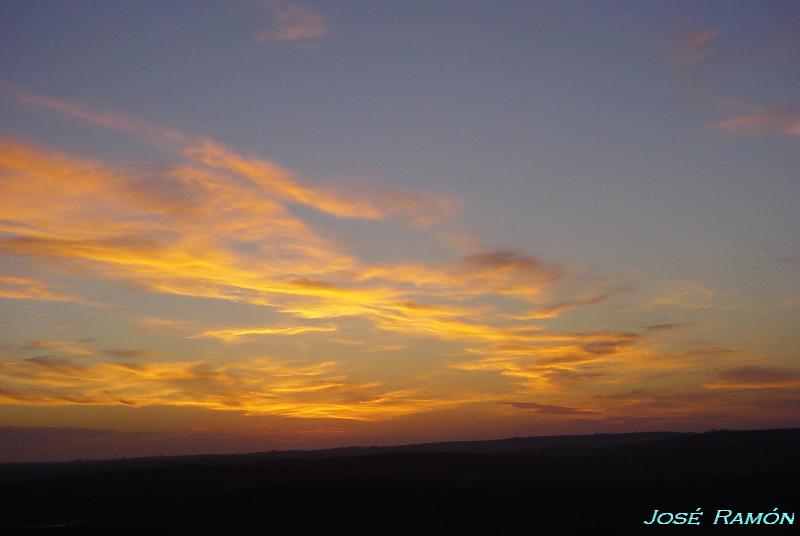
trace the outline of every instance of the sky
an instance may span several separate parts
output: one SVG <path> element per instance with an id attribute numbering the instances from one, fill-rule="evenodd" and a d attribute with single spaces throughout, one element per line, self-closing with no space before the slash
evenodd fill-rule
<path id="1" fill-rule="evenodd" d="M 388 444 L 554 434 L 800 426 L 800 182 L 797 174 L 800 137 L 800 8 L 796 2 L 296 2 L 292 0 L 129 2 L 11 0 L 0 8 L 0 462 Z"/>

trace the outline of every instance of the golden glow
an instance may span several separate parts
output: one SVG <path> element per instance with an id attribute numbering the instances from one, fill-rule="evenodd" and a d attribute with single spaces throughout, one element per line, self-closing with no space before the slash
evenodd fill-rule
<path id="1" fill-rule="evenodd" d="M 56 405 L 73 404 L 142 406 L 147 405 L 161 405 L 196 406 L 210 409 L 242 411 L 251 414 L 267 413 L 293 417 L 368 420 L 394 417 L 411 413 L 461 404 L 470 400 L 427 399 L 416 396 L 414 390 L 387 390 L 378 382 L 355 382 L 335 372 L 336 362 L 326 361 L 307 366 L 294 366 L 261 358 L 242 360 L 232 363 L 212 363 L 201 361 L 162 363 L 113 363 L 97 362 L 82 364 L 75 359 L 41 357 L 0 364 L 0 375 L 4 386 L 0 394 L 0 402 L 40 405 Z"/>
<path id="2" fill-rule="evenodd" d="M 0 275 L 0 298 L 30 300 L 53 301 L 80 301 L 79 298 L 65 294 L 52 291 L 47 283 L 28 277 L 10 276 Z"/>
<path id="3" fill-rule="evenodd" d="M 668 402 L 671 413 L 688 413 L 711 399 L 678 403 L 672 398 L 685 391 L 707 394 L 738 389 L 794 388 L 798 380 L 782 381 L 770 373 L 746 369 L 714 377 L 714 366 L 690 348 L 672 352 L 661 348 L 656 327 L 633 322 L 633 328 L 618 330 L 602 319 L 584 330 L 551 323 L 587 307 L 599 307 L 634 293 L 630 285 L 596 284 L 572 289 L 567 267 L 509 250 L 484 250 L 436 261 L 371 262 L 361 259 L 295 208 L 299 205 L 332 219 L 352 219 L 373 226 L 390 217 L 407 221 L 406 231 L 418 233 L 458 209 L 458 201 L 443 195 L 381 190 L 356 194 L 344 186 L 320 186 L 264 158 L 243 156 L 213 140 L 192 136 L 113 114 L 98 114 L 74 105 L 15 90 L 20 100 L 94 125 L 139 135 L 179 161 L 163 168 L 119 166 L 9 139 L 0 139 L 0 254 L 78 281 L 104 281 L 157 294 L 220 300 L 252 306 L 273 319 L 242 322 L 216 318 L 213 324 L 156 316 L 131 319 L 132 332 L 191 343 L 191 358 L 175 352 L 92 348 L 88 341 L 34 342 L 11 351 L 12 359 L 0 364 L 0 400 L 6 404 L 124 406 L 174 405 L 312 419 L 377 420 L 479 404 L 496 412 L 530 412 L 545 419 L 599 419 Z M 664 308 L 696 311 L 716 306 L 717 294 L 698 281 L 670 281 L 650 290 L 636 306 L 641 310 Z M 0 299 L 90 303 L 36 277 L 0 274 Z M 632 380 L 651 389 L 625 397 L 618 394 Z M 743 365 L 745 357 L 732 350 L 727 366 Z M 379 357 L 389 365 L 402 372 L 382 372 L 374 363 Z M 274 357 L 277 348 L 294 351 L 293 358 Z"/>
<path id="4" fill-rule="evenodd" d="M 279 335 L 288 336 L 314 332 L 329 332 L 336 331 L 337 326 L 330 324 L 319 326 L 298 326 L 276 327 L 229 328 L 209 330 L 192 337 L 205 337 L 216 338 L 226 342 L 233 342 L 242 337 L 249 337 L 263 335 Z"/>

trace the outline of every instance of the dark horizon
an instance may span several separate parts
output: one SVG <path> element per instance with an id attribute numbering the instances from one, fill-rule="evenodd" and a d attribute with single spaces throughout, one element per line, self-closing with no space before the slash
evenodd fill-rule
<path id="1" fill-rule="evenodd" d="M 140 461 L 169 458 L 177 461 L 181 459 L 202 458 L 250 457 L 262 455 L 340 453 L 362 451 L 366 453 L 412 450 L 426 450 L 429 446 L 436 450 L 440 450 L 449 446 L 464 447 L 471 445 L 483 445 L 488 447 L 494 444 L 509 442 L 533 440 L 562 440 L 588 438 L 600 436 L 629 437 L 688 436 L 692 435 L 718 433 L 770 432 L 800 430 L 800 425 L 774 428 L 714 428 L 698 431 L 652 430 L 617 432 L 594 432 L 566 434 L 510 436 L 480 439 L 451 439 L 439 441 L 412 443 L 356 444 L 318 448 L 270 449 L 247 451 L 218 451 L 164 454 L 155 454 L 113 457 L 66 458 L 62 459 L 36 459 L 16 461 L 0 459 L 0 465 L 29 464 L 67 464 L 85 462 L 89 463 L 94 462 Z M 4 452 L 2 432 L 16 427 L 0 427 L 0 453 Z M 90 432 L 103 432 L 100 430 L 84 430 Z M 65 430 L 84 431 L 80 429 L 67 429 Z M 30 428 L 19 428 L 26 431 Z"/>
<path id="2" fill-rule="evenodd" d="M 656 526 L 660 534 L 735 533 L 764 534 L 763 526 L 741 525 L 714 526 L 715 511 L 769 513 L 775 509 L 793 517 L 800 504 L 795 488 L 800 471 L 800 429 L 690 433 L 603 434 L 397 447 L 340 449 L 336 451 L 266 453 L 29 464 L 0 464 L 0 529 L 9 534 L 192 534 L 197 535 L 262 534 L 407 534 L 414 531 L 429 534 L 526 534 L 539 529 L 555 535 L 590 534 L 641 535 L 654 529 L 644 524 L 656 512 L 705 512 L 702 524 Z M 769 533 L 796 529 L 795 523 L 772 526 Z"/>

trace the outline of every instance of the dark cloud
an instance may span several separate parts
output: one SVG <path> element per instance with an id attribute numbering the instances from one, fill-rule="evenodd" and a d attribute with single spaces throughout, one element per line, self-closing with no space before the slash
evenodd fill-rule
<path id="1" fill-rule="evenodd" d="M 550 318 L 559 316 L 563 312 L 573 309 L 598 304 L 613 298 L 623 293 L 633 290 L 633 286 L 621 286 L 621 287 L 594 294 L 586 297 L 558 302 L 541 308 L 526 316 L 525 318 L 535 319 L 540 318 Z"/>
<path id="2" fill-rule="evenodd" d="M 38 369 L 46 369 L 62 373 L 80 373 L 84 371 L 84 368 L 74 363 L 71 359 L 57 356 L 48 355 L 46 356 L 40 356 L 25 358 L 22 361 L 33 366 Z"/>
<path id="3" fill-rule="evenodd" d="M 491 269 L 512 267 L 530 270 L 537 270 L 542 268 L 543 264 L 536 257 L 523 255 L 513 251 L 490 251 L 469 255 L 464 258 L 464 263 L 483 269 Z"/>
<path id="4" fill-rule="evenodd" d="M 727 388 L 780 388 L 795 387 L 800 385 L 800 369 L 792 368 L 753 366 L 745 366 L 720 371 L 708 387 Z"/>
<path id="5" fill-rule="evenodd" d="M 539 414 L 554 415 L 589 415 L 598 414 L 598 412 L 590 410 L 567 407 L 562 406 L 541 404 L 529 402 L 504 402 L 503 404 L 508 405 L 516 409 L 535 412 Z"/>
<path id="6" fill-rule="evenodd" d="M 533 281 L 539 284 L 553 281 L 561 275 L 555 266 L 545 263 L 535 256 L 531 256 L 508 250 L 482 252 L 470 255 L 463 258 L 457 270 L 469 273 L 479 277 L 484 276 L 494 280 L 498 274 L 503 274 L 511 286 Z"/>
<path id="7" fill-rule="evenodd" d="M 645 326 L 646 333 L 649 333 L 671 331 L 674 331 L 682 329 L 688 326 L 688 324 L 682 323 L 661 323 Z"/>
<path id="8" fill-rule="evenodd" d="M 159 355 L 157 352 L 154 352 L 136 349 L 112 348 L 100 350 L 102 353 L 108 356 L 123 359 L 132 359 L 153 357 Z"/>

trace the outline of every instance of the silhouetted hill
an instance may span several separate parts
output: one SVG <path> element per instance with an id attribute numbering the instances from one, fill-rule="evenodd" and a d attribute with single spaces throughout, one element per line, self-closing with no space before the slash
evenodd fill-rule
<path id="1" fill-rule="evenodd" d="M 699 434 L 655 433 L 520 438 L 381 447 L 358 447 L 313 451 L 297 451 L 36 464 L 0 464 L 0 531 L 26 533 L 232 534 L 464 534 L 660 534 L 709 532 L 762 534 L 795 530 L 797 526 L 713 526 L 713 512 L 718 508 L 755 512 L 794 512 L 798 507 L 797 478 L 800 474 L 800 429 L 757 431 L 724 431 Z M 643 526 L 654 510 L 693 511 L 700 506 L 706 512 L 701 526 Z"/>

